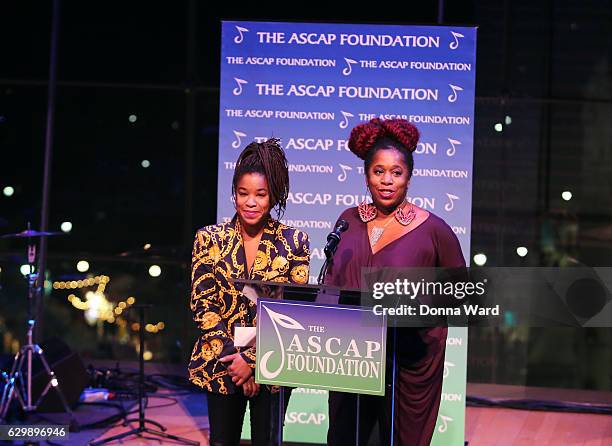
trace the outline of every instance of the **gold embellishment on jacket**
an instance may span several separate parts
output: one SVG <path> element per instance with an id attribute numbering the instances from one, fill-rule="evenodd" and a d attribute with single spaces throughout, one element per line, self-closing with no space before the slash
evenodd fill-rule
<path id="1" fill-rule="evenodd" d="M 304 284 L 308 282 L 309 276 L 308 278 L 309 270 L 308 266 L 304 265 L 298 265 L 291 270 L 291 277 L 293 281 L 300 284 Z"/>
<path id="2" fill-rule="evenodd" d="M 213 263 L 217 263 L 219 261 L 220 257 L 220 250 L 218 246 L 214 245 L 209 248 L 208 252 L 208 256 L 209 256 Z"/>
<path id="3" fill-rule="evenodd" d="M 201 324 L 202 329 L 207 330 L 214 327 L 215 326 L 221 321 L 221 318 L 217 313 L 209 311 L 204 314 L 203 318 L 202 325 Z"/>
<path id="4" fill-rule="evenodd" d="M 272 281 L 278 277 L 280 273 L 278 272 L 280 271 L 270 271 L 266 273 L 265 273 L 262 278 L 263 281 Z"/>
<path id="5" fill-rule="evenodd" d="M 223 344 L 221 340 L 217 339 L 212 339 L 210 342 L 211 348 L 215 356 L 219 356 L 219 355 L 222 351 Z"/>
<path id="6" fill-rule="evenodd" d="M 254 351 L 255 353 L 255 348 L 253 347 L 242 352 L 244 356 L 245 356 L 251 360 L 252 361 L 248 364 L 251 368 L 255 368 L 255 364 L 256 358 Z"/>
<path id="7" fill-rule="evenodd" d="M 223 394 L 228 394 L 228 391 L 222 378 L 218 378 L 217 381 L 219 384 L 219 386 L 218 393 Z"/>
<path id="8" fill-rule="evenodd" d="M 268 266 L 268 261 L 269 263 L 268 257 L 265 253 L 261 251 L 257 251 L 256 258 L 255 258 L 253 267 L 255 271 L 261 271 Z"/>
<path id="9" fill-rule="evenodd" d="M 289 266 L 289 262 L 288 261 L 285 257 L 281 256 L 276 256 L 272 262 L 272 269 L 281 274 L 283 274 L 287 272 Z"/>
<path id="10" fill-rule="evenodd" d="M 202 345 L 202 356 L 206 361 L 210 361 L 214 356 L 214 353 L 212 349 L 210 344 L 208 342 L 204 342 Z"/>
<path id="11" fill-rule="evenodd" d="M 242 277 L 244 270 L 244 263 L 239 261 L 238 260 L 238 256 L 240 252 L 241 254 L 241 250 L 242 242 L 236 243 L 231 252 L 232 270 L 227 272 L 230 276 L 232 273 L 232 271 L 235 273 L 236 277 Z M 225 265 L 228 266 L 230 265 Z"/>
<path id="12" fill-rule="evenodd" d="M 233 332 L 232 327 L 233 325 L 236 320 L 245 316 L 247 312 L 245 311 L 247 310 L 242 310 L 232 316 L 227 322 L 228 330 L 231 334 L 232 330 Z"/>
<path id="13" fill-rule="evenodd" d="M 214 331 L 206 333 L 202 336 L 205 338 L 209 338 L 215 336 L 227 336 L 227 332 L 222 330 L 216 330 L 218 331 Z"/>

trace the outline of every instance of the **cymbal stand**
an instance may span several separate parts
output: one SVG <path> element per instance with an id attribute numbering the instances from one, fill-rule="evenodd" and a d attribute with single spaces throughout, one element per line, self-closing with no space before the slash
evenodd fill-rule
<path id="1" fill-rule="evenodd" d="M 5 421 L 12 401 L 17 400 L 22 410 L 26 413 L 36 412 L 41 402 L 50 390 L 54 389 L 59 397 L 65 412 L 70 416 L 70 431 L 78 431 L 78 425 L 63 393 L 58 379 L 48 363 L 41 347 L 33 342 L 33 333 L 36 323 L 33 317 L 33 308 L 35 297 L 40 296 L 43 285 L 37 282 L 39 275 L 33 271 L 36 259 L 36 246 L 32 239 L 28 238 L 27 254 L 29 271 L 26 277 L 28 281 L 28 312 L 27 343 L 16 353 L 10 373 L 1 372 L 5 385 L 0 402 L 0 421 Z M 48 381 L 37 400 L 33 403 L 32 378 L 32 363 L 34 357 L 38 357 L 46 372 Z"/>

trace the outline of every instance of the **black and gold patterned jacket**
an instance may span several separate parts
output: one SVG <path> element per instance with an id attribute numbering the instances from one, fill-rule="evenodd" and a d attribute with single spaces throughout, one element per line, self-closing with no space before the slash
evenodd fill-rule
<path id="1" fill-rule="evenodd" d="M 227 373 L 225 363 L 218 362 L 218 358 L 240 351 L 241 355 L 251 367 L 255 367 L 255 348 L 241 349 L 233 345 L 234 326 L 256 326 L 256 305 L 228 280 L 238 278 L 282 282 L 307 283 L 309 275 L 309 239 L 306 233 L 287 226 L 270 218 L 264 229 L 250 275 L 245 273 L 246 258 L 238 220 L 235 216 L 231 222 L 208 226 L 197 231 L 192 256 L 192 283 L 190 305 L 194 320 L 202 332 L 194 347 L 189 366 L 189 381 L 210 392 L 229 394 L 237 392 L 237 388 Z"/>

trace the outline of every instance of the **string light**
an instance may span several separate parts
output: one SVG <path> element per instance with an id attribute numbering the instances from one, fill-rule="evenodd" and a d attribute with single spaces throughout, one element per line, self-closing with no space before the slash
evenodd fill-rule
<path id="1" fill-rule="evenodd" d="M 110 283 L 110 277 L 104 275 L 100 275 L 92 278 L 76 281 L 57 281 L 53 282 L 53 289 L 76 289 L 89 287 L 94 285 L 98 285 L 98 289 L 97 292 L 103 292 L 105 288 L 106 284 Z"/>
<path id="2" fill-rule="evenodd" d="M 97 320 L 101 320 L 111 324 L 115 324 L 123 328 L 128 324 L 125 320 L 119 317 L 125 310 L 136 303 L 136 297 L 130 296 L 124 301 L 117 302 L 115 306 L 107 300 L 103 292 L 106 286 L 110 281 L 110 277 L 105 275 L 98 276 L 76 281 L 56 281 L 51 284 L 54 290 L 74 290 L 91 287 L 97 284 L 97 290 L 86 292 L 86 299 L 82 300 L 76 295 L 72 293 L 67 296 L 67 300 L 71 303 L 74 308 L 87 312 L 86 315 L 87 322 L 93 323 Z M 157 333 L 165 328 L 165 323 L 160 321 L 156 324 L 146 324 L 145 329 L 151 333 Z M 140 327 L 138 323 L 132 323 L 130 328 L 134 331 L 138 331 Z"/>

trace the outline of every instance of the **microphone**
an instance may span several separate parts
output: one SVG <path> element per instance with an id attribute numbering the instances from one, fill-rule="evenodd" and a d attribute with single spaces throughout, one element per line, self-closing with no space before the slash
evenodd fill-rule
<path id="1" fill-rule="evenodd" d="M 336 250 L 341 238 L 341 233 L 347 230 L 349 226 L 348 222 L 341 218 L 336 224 L 334 229 L 327 237 L 327 243 L 324 248 L 324 252 L 328 260 L 332 258 Z"/>

